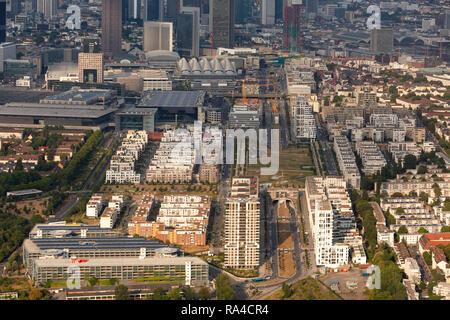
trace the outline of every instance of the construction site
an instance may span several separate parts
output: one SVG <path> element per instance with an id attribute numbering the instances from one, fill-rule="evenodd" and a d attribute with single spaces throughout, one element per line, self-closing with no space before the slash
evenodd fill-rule
<path id="1" fill-rule="evenodd" d="M 278 248 L 278 268 L 279 276 L 285 278 L 289 278 L 295 274 L 294 249 L 294 236 L 293 231 L 291 228 L 290 221 L 291 215 L 289 210 L 287 207 L 285 202 L 280 202 L 276 205 L 278 206 L 277 226 Z"/>

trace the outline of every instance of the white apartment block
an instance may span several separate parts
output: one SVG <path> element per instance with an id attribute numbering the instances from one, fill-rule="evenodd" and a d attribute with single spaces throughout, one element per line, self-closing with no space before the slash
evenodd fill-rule
<path id="1" fill-rule="evenodd" d="M 352 251 L 352 261 L 355 263 L 366 263 L 367 259 L 363 247 L 362 238 L 356 228 L 355 217 L 353 213 L 349 196 L 346 190 L 346 182 L 343 177 L 324 177 L 306 177 L 305 189 L 310 222 L 311 222 L 315 249 L 316 265 L 334 268 L 348 264 L 349 260 L 350 250 Z"/>
<path id="2" fill-rule="evenodd" d="M 421 280 L 421 272 L 419 266 L 417 262 L 414 258 L 409 257 L 405 259 L 404 269 L 405 273 L 411 281 L 412 281 L 417 284 L 419 284 Z"/>
<path id="3" fill-rule="evenodd" d="M 100 221 L 100 228 L 113 228 L 118 216 L 118 212 L 119 213 L 115 208 L 107 207 L 101 216 Z"/>
<path id="4" fill-rule="evenodd" d="M 163 224 L 167 227 L 171 227 L 175 228 L 183 225 L 202 224 L 206 233 L 207 222 L 209 218 L 211 198 L 204 196 L 195 196 L 183 195 L 179 196 L 173 195 L 168 196 L 164 196 L 156 221 Z"/>
<path id="5" fill-rule="evenodd" d="M 118 211 L 119 213 L 122 209 L 124 204 L 124 199 L 123 195 L 113 195 L 111 201 L 109 201 L 108 206 L 110 208 L 112 208 Z"/>
<path id="6" fill-rule="evenodd" d="M 361 141 L 356 143 L 356 151 L 358 154 L 362 161 L 363 169 L 362 167 L 363 172 L 367 175 L 372 175 L 378 173 L 376 172 L 381 172 L 382 168 L 387 165 L 386 160 L 378 147 L 373 141 Z"/>
<path id="7" fill-rule="evenodd" d="M 296 104 L 294 107 L 294 126 L 297 139 L 315 139 L 317 134 L 317 129 L 313 112 L 312 108 L 309 104 L 307 98 L 303 97 L 297 97 Z"/>
<path id="8" fill-rule="evenodd" d="M 370 117 L 370 123 L 372 126 L 379 127 L 397 127 L 399 124 L 399 120 L 397 115 L 395 114 L 371 114 Z"/>
<path id="9" fill-rule="evenodd" d="M 410 154 L 419 157 L 421 153 L 421 148 L 414 142 L 389 142 L 388 146 L 388 150 L 392 155 L 392 156 L 396 163 L 404 162 L 403 161 L 406 155 Z"/>
<path id="10" fill-rule="evenodd" d="M 149 165 L 146 175 L 146 180 L 149 182 L 175 183 L 188 183 L 192 181 L 192 173 L 195 161 L 196 151 L 194 148 L 194 144 L 192 128 L 184 131 L 176 130 L 169 130 L 164 133 L 159 146 Z"/>
<path id="11" fill-rule="evenodd" d="M 442 181 L 434 181 L 434 180 L 431 174 L 418 174 L 414 175 L 414 179 L 409 179 L 405 181 L 399 177 L 390 180 L 381 184 L 381 192 L 385 191 L 390 197 L 395 193 L 402 193 L 403 195 L 407 195 L 413 191 L 419 195 L 423 192 L 427 194 L 430 198 L 436 198 L 435 189 L 438 185 L 441 197 L 450 197 L 450 173 L 439 173 L 435 175 Z"/>
<path id="12" fill-rule="evenodd" d="M 106 172 L 106 176 L 105 183 L 118 183 L 120 184 L 125 183 L 139 184 L 141 181 L 141 175 L 135 172 L 135 164 L 140 157 L 148 142 L 148 136 L 146 131 L 139 131 L 129 130 L 126 135 L 122 140 L 120 145 L 111 159 L 109 168 Z"/>
<path id="13" fill-rule="evenodd" d="M 96 218 L 100 215 L 104 205 L 104 200 L 102 195 L 100 194 L 93 194 L 91 198 L 86 205 L 86 215 L 87 217 Z"/>
<path id="14" fill-rule="evenodd" d="M 335 136 L 334 141 L 334 148 L 339 166 L 344 178 L 347 183 L 347 187 L 353 189 L 360 189 L 361 177 L 356 163 L 356 159 L 350 144 L 348 140 L 345 136 Z"/>
<path id="15" fill-rule="evenodd" d="M 225 221 L 225 240 L 224 238 L 225 262 L 223 266 L 233 268 L 254 268 L 259 266 L 260 262 L 260 203 L 258 197 L 258 178 L 250 177 L 232 178 L 232 185 L 236 190 L 241 188 L 241 191 L 230 195 L 227 200 L 226 204 Z"/>

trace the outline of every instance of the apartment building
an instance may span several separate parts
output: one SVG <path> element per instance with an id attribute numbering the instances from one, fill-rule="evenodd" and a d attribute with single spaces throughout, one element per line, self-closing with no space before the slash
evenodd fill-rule
<path id="1" fill-rule="evenodd" d="M 224 245 L 225 257 L 224 266 L 231 268 L 254 268 L 259 266 L 260 262 L 260 204 L 258 196 L 259 186 L 259 181 L 257 177 L 233 177 L 231 184 L 231 192 L 226 202 L 225 209 L 225 226 Z"/>
<path id="2" fill-rule="evenodd" d="M 361 141 L 356 143 L 356 151 L 360 158 L 361 158 L 363 167 L 362 170 L 366 175 L 372 175 L 376 174 L 381 171 L 382 168 L 387 165 L 386 159 L 385 159 L 378 146 L 372 141 Z"/>
<path id="3" fill-rule="evenodd" d="M 316 138 L 317 133 L 317 129 L 313 112 L 312 108 L 309 104 L 307 98 L 303 97 L 296 97 L 296 104 L 294 107 L 294 111 L 293 122 L 297 139 L 303 139 L 312 140 Z"/>
<path id="4" fill-rule="evenodd" d="M 348 140 L 345 136 L 335 136 L 334 141 L 334 148 L 339 166 L 344 178 L 347 183 L 347 187 L 351 189 L 360 189 L 361 177 L 356 163 L 356 159 L 350 144 Z"/>
<path id="5" fill-rule="evenodd" d="M 366 263 L 367 258 L 364 252 L 362 238 L 356 227 L 356 223 L 349 196 L 346 187 L 346 180 L 342 177 L 334 177 L 330 176 L 325 178 L 319 177 L 306 177 L 305 190 L 310 221 L 311 221 L 315 249 L 316 265 L 334 268 L 348 264 L 350 253 L 352 251 L 352 261 L 355 263 Z"/>
<path id="6" fill-rule="evenodd" d="M 141 175 L 135 172 L 135 164 L 139 159 L 148 142 L 148 135 L 146 131 L 139 131 L 129 130 L 124 138 L 122 139 L 121 144 L 117 149 L 114 156 L 111 157 L 109 169 L 106 172 L 106 183 L 117 183 L 121 184 L 126 183 L 139 184 L 141 181 Z"/>
<path id="7" fill-rule="evenodd" d="M 260 112 L 258 106 L 254 105 L 234 105 L 231 109 L 229 116 L 229 123 L 228 121 L 229 128 L 236 129 L 247 129 L 251 128 L 256 130 L 259 129 L 260 121 Z"/>
<path id="8" fill-rule="evenodd" d="M 404 195 L 409 195 L 412 191 L 419 195 L 423 192 L 432 198 L 436 198 L 439 193 L 442 198 L 450 197 L 450 173 L 439 173 L 434 176 L 430 174 L 419 174 L 413 175 L 408 178 L 408 175 L 404 176 L 397 176 L 397 178 L 389 180 L 381 184 L 381 192 L 386 192 L 390 197 L 395 193 L 401 193 Z M 438 194 L 435 194 L 437 190 Z"/>
<path id="9" fill-rule="evenodd" d="M 218 183 L 219 177 L 219 169 L 217 165 L 201 164 L 199 167 L 199 181 L 205 183 L 214 184 Z"/>
<path id="10" fill-rule="evenodd" d="M 411 142 L 389 142 L 388 146 L 388 150 L 392 155 L 392 156 L 396 163 L 402 163 L 404 160 L 405 156 L 409 154 L 418 157 L 420 156 L 422 150 L 415 142 L 409 141 Z"/>
<path id="11" fill-rule="evenodd" d="M 104 204 L 104 200 L 102 195 L 100 194 L 93 194 L 92 196 L 86 205 L 86 216 L 92 218 L 97 218 L 101 214 Z"/>
<path id="12" fill-rule="evenodd" d="M 108 228 L 112 229 L 113 228 L 118 216 L 119 212 L 118 210 L 112 207 L 107 207 L 102 214 L 100 220 L 100 227 L 103 228 Z"/>
<path id="13" fill-rule="evenodd" d="M 128 225 L 128 233 L 157 239 L 161 241 L 179 245 L 190 246 L 202 246 L 206 245 L 206 234 L 209 218 L 211 202 L 211 198 L 204 196 L 195 196 L 181 195 L 179 196 L 172 195 L 168 196 L 164 196 L 156 221 L 148 221 L 149 206 L 140 205 L 137 210 L 132 220 Z"/>
<path id="14" fill-rule="evenodd" d="M 146 178 L 147 182 L 172 183 L 191 183 L 193 176 L 193 171 L 196 153 L 194 146 L 193 133 L 193 128 L 189 128 L 185 131 L 177 130 L 167 130 L 162 137 L 160 144 L 148 167 L 146 174 Z"/>

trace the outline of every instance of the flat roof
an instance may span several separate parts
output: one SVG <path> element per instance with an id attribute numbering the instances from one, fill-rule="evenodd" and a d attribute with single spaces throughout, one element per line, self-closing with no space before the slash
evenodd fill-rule
<path id="1" fill-rule="evenodd" d="M 95 102 L 99 99 L 104 99 L 113 94 L 115 90 L 103 89 L 73 89 L 68 91 L 57 94 L 52 96 L 48 96 L 41 100 L 56 101 L 62 100 L 65 101 L 79 101 L 89 103 L 87 102 L 95 101 Z"/>
<path id="2" fill-rule="evenodd" d="M 82 259 L 87 261 L 86 262 L 80 263 L 73 263 L 71 259 L 34 259 L 35 265 L 38 267 L 62 267 L 74 265 L 81 266 L 139 266 L 146 265 L 150 266 L 155 265 L 182 265 L 187 262 L 191 262 L 198 265 L 209 265 L 204 261 L 197 257 L 169 257 L 167 258 L 146 258 L 142 259 L 138 258 L 106 258 Z"/>
<path id="3" fill-rule="evenodd" d="M 11 191 L 7 192 L 7 196 L 18 196 L 34 194 L 42 193 L 42 191 L 37 189 L 27 189 L 23 190 Z"/>
<path id="4" fill-rule="evenodd" d="M 42 117 L 65 118 L 83 118 L 96 119 L 112 113 L 116 110 L 114 109 L 100 109 L 88 108 L 90 109 L 81 108 L 77 105 L 70 108 L 65 108 L 59 105 L 55 105 L 16 103 L 10 103 L 0 107 L 0 116 L 27 116 Z"/>
<path id="5" fill-rule="evenodd" d="M 142 99 L 139 104 L 139 106 L 148 107 L 159 108 L 163 107 L 168 108 L 195 108 L 201 103 L 205 93 L 204 91 L 161 91 L 151 92 L 151 91 L 145 93 Z"/>

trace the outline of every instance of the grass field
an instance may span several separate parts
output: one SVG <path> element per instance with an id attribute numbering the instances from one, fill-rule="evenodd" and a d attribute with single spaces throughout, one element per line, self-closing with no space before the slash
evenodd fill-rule
<path id="1" fill-rule="evenodd" d="M 340 300 L 338 296 L 333 292 L 317 281 L 312 278 L 306 278 L 308 279 L 303 279 L 295 283 L 291 286 L 292 291 L 292 295 L 288 298 L 284 298 L 286 300 Z M 281 289 L 267 298 L 267 300 L 281 300 L 283 299 L 283 293 Z"/>
<path id="2" fill-rule="evenodd" d="M 293 185 L 297 187 L 304 187 L 304 178 L 308 176 L 314 175 L 313 163 L 309 148 L 306 146 L 290 146 L 288 149 L 280 151 L 278 175 L 270 176 L 260 176 L 260 184 L 261 183 L 271 183 L 275 186 Z M 247 174 L 259 176 L 261 167 L 266 167 L 259 164 L 255 165 L 248 165 Z"/>

